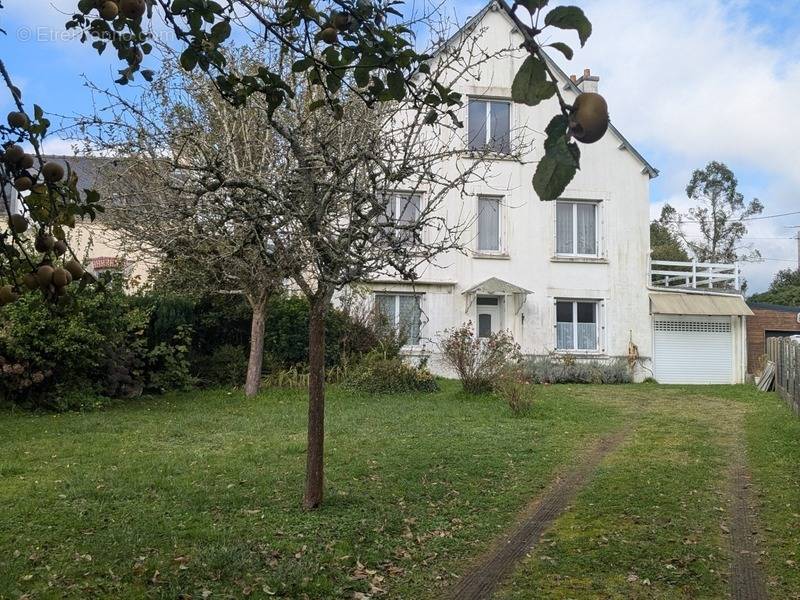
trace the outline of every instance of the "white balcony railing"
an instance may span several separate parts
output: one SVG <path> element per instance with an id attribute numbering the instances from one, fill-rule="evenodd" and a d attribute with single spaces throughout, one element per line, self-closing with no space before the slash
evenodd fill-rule
<path id="1" fill-rule="evenodd" d="M 689 262 L 650 260 L 650 286 L 657 287 L 695 289 L 701 288 L 710 289 L 719 289 L 723 291 L 741 291 L 741 276 L 739 264 L 725 264 L 703 263 L 695 261 Z"/>

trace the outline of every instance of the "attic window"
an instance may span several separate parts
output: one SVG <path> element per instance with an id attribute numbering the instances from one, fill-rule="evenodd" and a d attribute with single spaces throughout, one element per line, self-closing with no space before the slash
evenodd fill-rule
<path id="1" fill-rule="evenodd" d="M 473 151 L 491 151 L 502 154 L 510 154 L 510 102 L 470 98 L 468 104 L 469 149 Z"/>

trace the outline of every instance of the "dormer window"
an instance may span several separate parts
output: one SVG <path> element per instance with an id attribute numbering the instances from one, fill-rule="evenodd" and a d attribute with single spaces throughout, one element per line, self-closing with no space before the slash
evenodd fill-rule
<path id="1" fill-rule="evenodd" d="M 505 101 L 470 98 L 468 102 L 468 121 L 469 149 L 473 151 L 489 151 L 501 154 L 509 154 L 511 150 L 510 133 L 510 120 L 511 106 L 510 102 Z"/>

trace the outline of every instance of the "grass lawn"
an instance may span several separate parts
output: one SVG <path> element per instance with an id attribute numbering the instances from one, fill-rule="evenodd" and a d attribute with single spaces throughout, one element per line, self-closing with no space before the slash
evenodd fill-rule
<path id="1" fill-rule="evenodd" d="M 766 568 L 774 598 L 798 597 L 798 526 L 800 522 L 800 425 L 774 395 L 759 394 L 747 387 L 714 388 L 555 386 L 540 388 L 534 413 L 517 419 L 496 399 L 463 396 L 456 384 L 446 383 L 442 392 L 427 396 L 362 397 L 333 388 L 328 399 L 327 498 L 323 509 L 308 515 L 299 509 L 305 457 L 305 404 L 302 392 L 272 390 L 251 401 L 223 391 L 170 395 L 83 415 L 0 414 L 0 597 L 225 597 L 352 598 L 360 593 L 389 598 L 434 599 L 513 521 L 517 513 L 600 436 L 623 427 L 633 432 L 624 445 L 606 459 L 593 479 L 499 595 L 507 598 L 725 597 L 729 552 L 724 529 L 728 457 L 738 440 L 746 444 L 766 528 Z"/>

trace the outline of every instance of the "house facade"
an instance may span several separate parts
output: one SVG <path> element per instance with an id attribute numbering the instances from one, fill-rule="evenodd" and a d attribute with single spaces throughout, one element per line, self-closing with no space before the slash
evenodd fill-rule
<path id="1" fill-rule="evenodd" d="M 581 146 L 581 169 L 558 201 L 540 202 L 530 182 L 543 152 L 544 129 L 559 109 L 555 98 L 532 107 L 511 102 L 511 84 L 525 54 L 502 49 L 518 49 L 523 40 L 505 13 L 491 2 L 458 35 L 481 35 L 480 44 L 492 58 L 475 77 L 454 86 L 466 99 L 462 115 L 465 125 L 464 161 L 470 161 L 469 150 L 482 150 L 488 144 L 493 152 L 489 175 L 463 193 L 453 190 L 445 208 L 449 215 L 473 214 L 464 253 L 452 252 L 428 265 L 413 284 L 389 277 L 372 279 L 367 285 L 376 307 L 393 323 L 407 331 L 409 356 L 428 356 L 433 371 L 448 375 L 438 356 L 438 341 L 444 331 L 470 320 L 480 338 L 501 330 L 509 330 L 527 355 L 569 354 L 579 359 L 609 360 L 619 357 L 636 358 L 636 378 L 657 377 L 654 357 L 658 350 L 664 364 L 679 357 L 665 358 L 664 335 L 680 345 L 670 334 L 690 334 L 689 350 L 700 335 L 723 335 L 714 343 L 730 345 L 730 369 L 709 379 L 664 375 L 670 383 L 736 382 L 744 377 L 744 358 L 738 365 L 736 353 L 744 355 L 744 316 L 739 305 L 724 315 L 692 314 L 709 308 L 686 303 L 685 314 L 655 314 L 651 293 L 696 297 L 709 295 L 694 286 L 655 285 L 649 258 L 650 180 L 659 174 L 612 125 L 599 143 Z M 597 91 L 598 79 L 587 70 L 581 78 L 568 77 L 552 62 L 562 94 L 569 104 L 583 91 Z M 509 152 L 522 134 L 533 136 L 533 144 L 521 157 L 511 159 Z M 400 196 L 392 201 L 412 211 L 423 199 Z M 735 288 L 729 298 L 744 304 Z M 727 295 L 712 288 L 712 295 Z"/>

